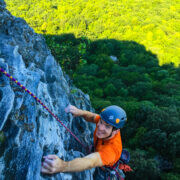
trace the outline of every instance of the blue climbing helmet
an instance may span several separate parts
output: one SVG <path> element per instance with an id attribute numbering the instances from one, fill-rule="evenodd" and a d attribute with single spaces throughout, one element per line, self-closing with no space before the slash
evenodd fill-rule
<path id="1" fill-rule="evenodd" d="M 115 105 L 111 105 L 113 106 L 109 106 L 101 111 L 100 116 L 102 120 L 103 120 L 108 124 L 109 124 L 118 129 L 123 127 L 126 121 L 127 121 L 127 117 L 126 113 L 122 108 Z"/>

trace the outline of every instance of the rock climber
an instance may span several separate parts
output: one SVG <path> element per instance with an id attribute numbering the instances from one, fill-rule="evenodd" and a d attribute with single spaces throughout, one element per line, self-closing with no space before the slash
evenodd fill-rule
<path id="1" fill-rule="evenodd" d="M 94 132 L 94 152 L 84 157 L 75 159 L 70 161 L 64 161 L 55 155 L 48 155 L 43 157 L 44 160 L 42 164 L 41 171 L 42 173 L 51 174 L 63 172 L 78 172 L 89 169 L 98 167 L 109 166 L 113 166 L 120 158 L 122 151 L 122 144 L 120 130 L 124 125 L 127 119 L 126 112 L 120 107 L 113 105 L 106 108 L 102 110 L 102 111 L 99 115 L 94 113 L 76 108 L 75 106 L 69 105 L 68 110 L 73 116 L 78 117 L 82 117 L 88 122 L 96 123 L 96 128 Z M 97 168 L 100 169 L 102 168 Z"/>

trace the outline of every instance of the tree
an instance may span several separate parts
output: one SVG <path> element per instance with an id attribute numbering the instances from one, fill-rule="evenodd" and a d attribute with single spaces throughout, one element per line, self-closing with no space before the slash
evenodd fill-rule
<path id="1" fill-rule="evenodd" d="M 107 96 L 115 96 L 117 91 L 113 84 L 108 84 L 106 88 L 104 90 L 104 95 Z"/>
<path id="2" fill-rule="evenodd" d="M 152 87 L 151 83 L 147 82 L 137 82 L 137 83 L 133 85 L 128 89 L 130 94 L 131 95 L 140 99 L 140 100 L 142 99 L 146 99 L 144 98 L 147 93 L 152 91 Z"/>
<path id="3" fill-rule="evenodd" d="M 135 151 L 131 151 L 131 158 L 130 165 L 133 170 L 134 171 L 127 175 L 126 179 L 131 180 L 137 179 L 140 180 L 150 180 L 148 179 L 158 180 L 160 176 L 160 169 L 158 167 L 158 163 L 153 159 L 148 157 L 147 153 L 144 151 L 137 149 Z"/>

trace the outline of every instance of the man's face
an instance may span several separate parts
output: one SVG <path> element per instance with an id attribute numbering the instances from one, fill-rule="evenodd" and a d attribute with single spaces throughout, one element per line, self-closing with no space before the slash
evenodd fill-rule
<path id="1" fill-rule="evenodd" d="M 97 125 L 97 129 L 96 136 L 101 139 L 108 137 L 112 132 L 113 126 L 112 126 L 108 124 L 104 121 L 101 119 L 100 119 Z"/>

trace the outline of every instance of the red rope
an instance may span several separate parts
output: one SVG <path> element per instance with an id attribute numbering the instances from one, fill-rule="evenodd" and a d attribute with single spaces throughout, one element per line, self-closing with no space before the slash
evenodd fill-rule
<path id="1" fill-rule="evenodd" d="M 120 180 L 124 180 L 125 179 L 121 177 L 121 176 L 115 168 L 112 169 L 116 172 L 116 176 L 120 178 Z"/>
<path id="2" fill-rule="evenodd" d="M 9 74 L 2 68 L 0 66 L 0 72 L 1 72 L 13 81 L 24 90 L 33 97 L 36 101 L 40 103 L 43 107 L 44 108 L 60 123 L 75 139 L 86 149 L 88 149 L 89 153 L 90 151 L 89 147 L 83 144 L 71 130 L 65 126 L 62 122 L 49 108 L 38 98 L 30 91 L 24 86 L 20 83 L 14 78 Z"/>

